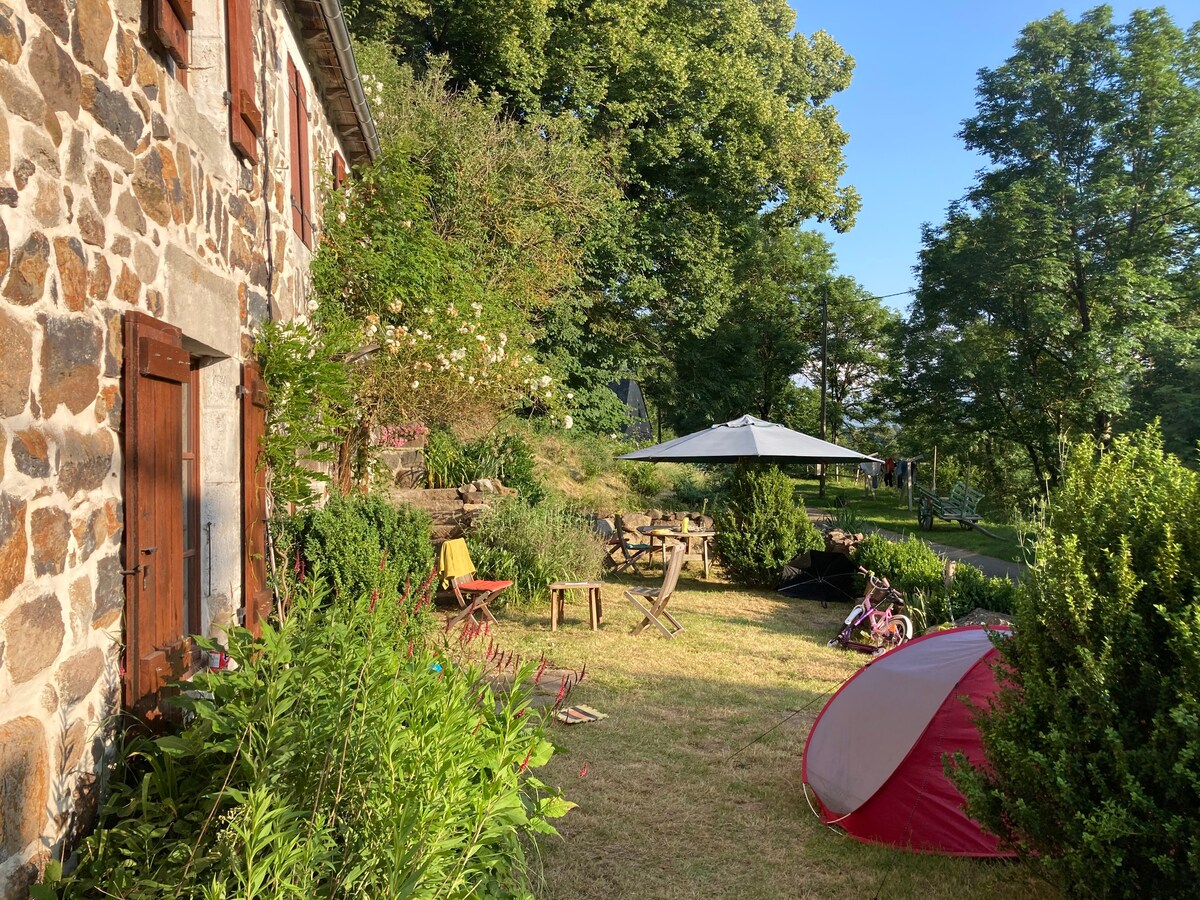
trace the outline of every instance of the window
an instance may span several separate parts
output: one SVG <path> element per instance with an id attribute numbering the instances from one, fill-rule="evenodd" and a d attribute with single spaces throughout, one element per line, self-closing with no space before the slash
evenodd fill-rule
<path id="1" fill-rule="evenodd" d="M 306 90 L 300 72 L 289 56 L 287 64 L 289 92 L 289 129 L 291 144 L 290 162 L 291 176 L 291 201 L 293 228 L 307 247 L 312 247 L 312 231 L 310 183 L 310 165 L 307 100 Z"/>
<path id="2" fill-rule="evenodd" d="M 230 103 L 230 141 L 235 150 L 252 163 L 258 162 L 258 143 L 263 131 L 262 115 L 256 103 L 253 42 L 250 0 L 226 0 L 227 39 Z"/>
<path id="3" fill-rule="evenodd" d="M 162 700 L 170 682 L 194 671 L 201 656 L 189 635 L 199 627 L 199 481 L 197 363 L 183 348 L 181 330 L 144 314 L 130 311 L 125 318 L 123 441 L 124 459 L 125 523 L 123 548 L 126 601 L 124 667 L 124 704 L 149 724 L 162 719 Z"/>
<path id="4" fill-rule="evenodd" d="M 167 55 L 172 73 L 180 83 L 187 86 L 187 70 L 190 60 L 190 35 L 193 25 L 193 11 L 192 0 L 149 0 L 151 30 Z"/>

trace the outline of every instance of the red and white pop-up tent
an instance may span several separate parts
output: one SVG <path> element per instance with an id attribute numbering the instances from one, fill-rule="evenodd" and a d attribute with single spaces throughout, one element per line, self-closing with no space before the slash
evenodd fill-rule
<path id="1" fill-rule="evenodd" d="M 837 825 L 859 840 L 923 852 L 982 857 L 1012 856 L 963 811 L 963 796 L 943 772 L 943 755 L 961 752 L 975 764 L 984 758 L 971 706 L 982 707 L 997 688 L 993 670 L 998 654 L 985 627 L 973 626 L 932 633 L 906 643 L 880 657 L 851 677 L 829 700 L 813 725 L 804 753 L 803 780 L 818 797 L 821 821 Z"/>

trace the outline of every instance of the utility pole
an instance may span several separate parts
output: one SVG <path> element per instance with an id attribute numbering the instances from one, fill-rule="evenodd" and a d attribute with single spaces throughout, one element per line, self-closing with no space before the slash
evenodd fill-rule
<path id="1" fill-rule="evenodd" d="M 827 439 L 827 373 L 828 351 L 828 284 L 822 286 L 821 293 L 821 305 L 823 321 L 821 375 L 820 428 L 820 436 L 823 441 Z M 819 479 L 819 496 L 824 497 L 826 492 L 826 463 L 821 463 Z"/>

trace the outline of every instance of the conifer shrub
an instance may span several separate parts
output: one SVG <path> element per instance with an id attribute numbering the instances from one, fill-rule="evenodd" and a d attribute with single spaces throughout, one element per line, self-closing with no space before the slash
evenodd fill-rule
<path id="1" fill-rule="evenodd" d="M 1036 564 L 1016 597 L 1014 637 L 998 641 L 1003 657 L 1000 694 L 979 717 L 987 763 L 975 768 L 958 759 L 955 774 L 972 816 L 1059 879 L 1066 895 L 1126 897 L 1191 896 L 1200 877 L 1200 599 L 1200 478 L 1163 450 L 1161 436 L 1155 428 L 1116 440 L 1109 449 L 1081 446 L 1070 455 L 1062 486 L 1050 503 L 1047 531 L 1038 543 Z"/>
<path id="2" fill-rule="evenodd" d="M 717 534 L 713 541 L 714 552 L 731 579 L 738 583 L 754 586 L 774 587 L 784 564 L 803 549 L 823 549 L 825 541 L 809 520 L 805 506 L 795 501 L 793 480 L 775 467 L 746 462 L 738 466 L 729 481 L 725 502 L 715 515 Z"/>

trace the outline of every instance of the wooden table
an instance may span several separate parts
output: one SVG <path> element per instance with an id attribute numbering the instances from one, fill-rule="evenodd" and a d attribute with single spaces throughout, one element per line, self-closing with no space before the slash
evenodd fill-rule
<path id="1" fill-rule="evenodd" d="M 667 538 L 685 541 L 686 551 L 690 553 L 690 540 L 697 539 L 701 541 L 701 557 L 703 565 L 703 576 L 707 581 L 710 570 L 709 543 L 716 534 L 715 530 L 694 528 L 686 532 L 681 531 L 679 527 L 675 526 L 639 526 L 638 531 L 653 540 L 658 539 L 662 546 L 664 569 L 667 561 Z"/>
<path id="2" fill-rule="evenodd" d="M 575 589 L 586 590 L 588 599 L 590 623 L 592 631 L 598 631 L 602 621 L 601 582 L 587 581 L 578 582 L 555 582 L 549 585 L 551 600 L 551 631 L 556 631 L 559 623 L 564 617 L 566 592 Z"/>

